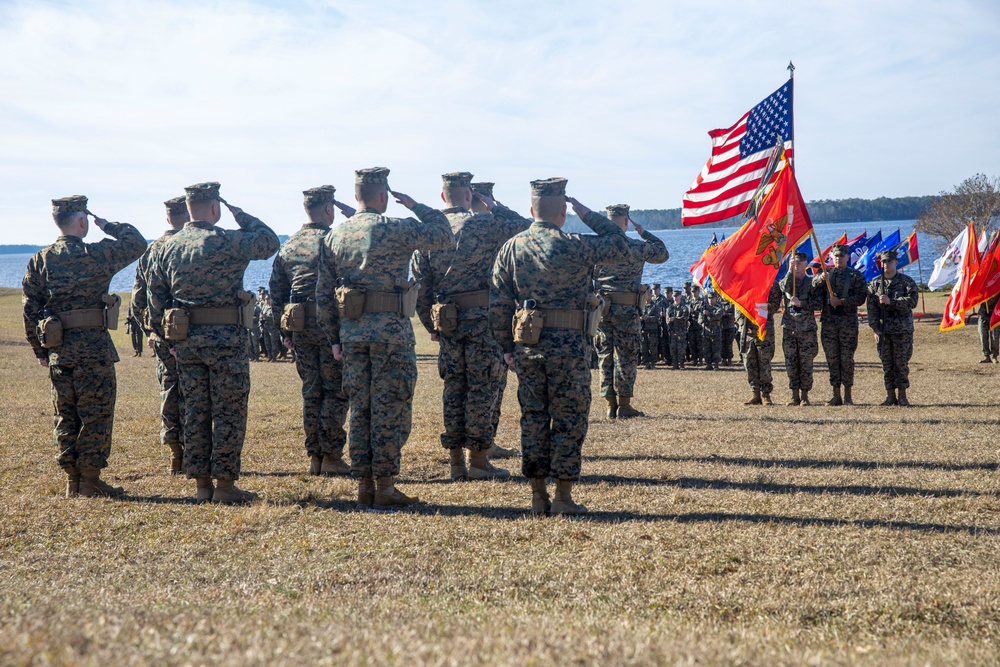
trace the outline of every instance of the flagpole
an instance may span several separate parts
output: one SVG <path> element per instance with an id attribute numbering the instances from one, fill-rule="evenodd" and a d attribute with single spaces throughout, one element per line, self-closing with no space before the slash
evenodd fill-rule
<path id="1" fill-rule="evenodd" d="M 810 231 L 811 237 L 819 250 L 820 258 L 820 266 L 824 277 L 824 281 L 828 290 L 829 296 L 833 297 L 834 295 L 828 276 L 825 264 L 826 258 L 823 256 L 823 252 L 816 236 L 814 228 L 810 227 Z"/>
<path id="2" fill-rule="evenodd" d="M 922 268 L 919 256 L 918 254 L 917 264 L 918 262 L 918 270 L 919 284 L 923 284 L 922 273 Z M 926 315 L 927 313 L 924 298 L 924 290 L 920 288 L 921 304 L 923 310 L 923 314 Z"/>
<path id="3" fill-rule="evenodd" d="M 789 123 L 791 131 L 790 133 L 794 145 L 794 85 L 793 85 L 791 98 L 789 106 Z M 795 67 L 790 59 L 787 69 L 789 72 L 789 80 L 793 82 Z M 792 169 L 794 174 L 794 164 L 797 156 L 793 156 L 793 158 L 789 160 L 789 165 Z"/>

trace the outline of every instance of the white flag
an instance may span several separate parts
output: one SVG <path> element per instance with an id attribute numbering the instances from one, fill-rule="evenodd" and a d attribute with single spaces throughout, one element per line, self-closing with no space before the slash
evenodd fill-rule
<path id="1" fill-rule="evenodd" d="M 970 243 L 970 233 L 967 226 L 948 246 L 942 255 L 934 261 L 934 267 L 928 283 L 929 289 L 934 290 L 956 282 L 959 272 Z"/>

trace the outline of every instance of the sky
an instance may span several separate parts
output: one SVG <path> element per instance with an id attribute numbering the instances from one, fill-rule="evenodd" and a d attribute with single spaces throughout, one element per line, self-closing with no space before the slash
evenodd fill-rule
<path id="1" fill-rule="evenodd" d="M 78 193 L 91 197 L 90 209 L 105 218 L 134 224 L 150 239 L 165 228 L 163 200 L 183 194 L 185 184 L 220 180 L 224 197 L 286 235 L 304 223 L 301 190 L 328 182 L 338 187 L 338 198 L 353 203 L 354 169 L 388 166 L 391 186 L 429 205 L 438 205 L 442 172 L 472 171 L 478 180 L 495 181 L 498 200 L 527 213 L 530 180 L 558 176 L 569 178 L 568 192 L 595 209 L 623 201 L 636 209 L 675 208 L 710 154 L 709 130 L 728 126 L 785 82 L 789 60 L 795 63 L 795 170 L 805 199 L 925 195 L 947 190 L 975 173 L 1000 174 L 1000 4 L 994 0 L 848 0 L 801 2 L 644 1 L 301 0 L 279 1 L 0 1 L 0 243 L 48 243 L 56 236 L 49 200 Z M 391 203 L 388 215 L 406 215 L 405 208 Z"/>

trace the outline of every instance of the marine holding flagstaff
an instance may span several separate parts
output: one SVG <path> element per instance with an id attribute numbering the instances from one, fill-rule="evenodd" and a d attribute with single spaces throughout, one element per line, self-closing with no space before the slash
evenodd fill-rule
<path id="1" fill-rule="evenodd" d="M 642 284 L 643 270 L 647 262 L 657 264 L 666 262 L 669 255 L 663 241 L 630 219 L 628 204 L 616 204 L 606 207 L 608 219 L 624 233 L 630 222 L 643 240 L 626 239 L 628 255 L 624 262 L 613 264 L 601 264 L 594 267 L 593 277 L 596 288 L 605 301 L 605 311 L 594 342 L 598 355 L 601 382 L 600 393 L 608 403 L 607 415 L 609 419 L 626 419 L 643 415 L 631 405 L 639 360 L 640 344 L 640 317 L 642 310 L 651 296 L 647 285 Z"/>
<path id="2" fill-rule="evenodd" d="M 867 307 L 869 325 L 873 331 L 883 369 L 886 397 L 881 406 L 897 405 L 906 407 L 910 405 L 907 394 L 909 386 L 909 361 L 912 355 L 914 330 L 912 310 L 916 307 L 919 296 L 917 285 L 910 277 L 897 271 L 897 253 L 893 250 L 885 250 L 880 255 L 883 273 L 868 284 Z"/>
<path id="3" fill-rule="evenodd" d="M 774 283 L 769 302 L 777 300 L 783 309 L 782 322 L 782 348 L 792 396 L 788 406 L 810 405 L 808 394 L 813 385 L 813 364 L 818 351 L 817 328 L 814 312 L 822 306 L 820 291 L 824 287 L 814 284 L 806 274 L 808 259 L 805 253 L 796 251 L 791 255 L 787 274 Z"/>
<path id="4" fill-rule="evenodd" d="M 58 450 L 57 462 L 67 476 L 66 497 L 122 497 L 125 490 L 109 485 L 99 477 L 107 466 L 111 448 L 117 383 L 114 364 L 120 360 L 108 330 L 118 327 L 120 296 L 107 294 L 112 277 L 141 256 L 147 245 L 141 233 L 132 225 L 113 222 L 94 216 L 97 227 L 112 238 L 93 243 L 83 242 L 89 230 L 87 196 L 74 196 L 52 200 L 52 215 L 60 234 L 54 243 L 34 254 L 29 261 L 22 283 L 24 332 L 40 366 L 48 369 L 55 412 L 54 440 Z"/>
<path id="5" fill-rule="evenodd" d="M 834 406 L 843 405 L 853 405 L 852 391 L 855 373 L 855 357 L 859 334 L 858 307 L 864 304 L 867 298 L 867 288 L 862 273 L 848 266 L 850 252 L 846 245 L 836 244 L 830 249 L 835 265 L 824 274 L 815 276 L 812 286 L 820 288 L 819 295 L 821 302 L 821 342 L 827 360 L 833 395 L 828 404 Z"/>

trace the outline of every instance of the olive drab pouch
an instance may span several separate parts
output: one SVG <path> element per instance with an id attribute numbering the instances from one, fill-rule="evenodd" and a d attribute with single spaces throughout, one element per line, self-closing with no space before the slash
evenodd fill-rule
<path id="1" fill-rule="evenodd" d="M 639 289 L 637 301 L 637 306 L 640 311 L 650 302 L 652 296 L 652 292 L 648 284 L 642 284 Z"/>
<path id="2" fill-rule="evenodd" d="M 449 334 L 455 331 L 458 327 L 458 309 L 456 305 L 452 303 L 439 303 L 431 305 L 431 318 L 434 329 L 439 333 Z"/>
<path id="3" fill-rule="evenodd" d="M 281 329 L 287 331 L 294 333 L 301 333 L 305 331 L 306 308 L 304 303 L 288 303 L 284 308 L 281 318 Z"/>
<path id="4" fill-rule="evenodd" d="M 343 319 L 356 319 L 360 318 L 364 311 L 365 293 L 363 289 L 345 286 L 340 286 L 335 289 L 335 295 L 337 303 L 339 317 Z"/>
<path id="5" fill-rule="evenodd" d="M 598 294 L 592 293 L 587 296 L 586 305 L 584 312 L 584 331 L 586 335 L 592 338 L 597 335 L 599 326 L 603 318 L 605 310 L 610 303 L 610 299 L 607 300 Z"/>
<path id="6" fill-rule="evenodd" d="M 111 330 L 117 330 L 120 313 L 121 297 L 116 294 L 106 294 L 102 296 L 102 300 L 105 305 L 104 312 L 104 320 L 105 328 Z"/>
<path id="7" fill-rule="evenodd" d="M 543 312 L 537 309 L 531 309 L 521 308 L 516 310 L 512 323 L 514 342 L 519 344 L 528 345 L 535 345 L 539 342 L 541 331 L 544 325 L 544 316 Z"/>
<path id="8" fill-rule="evenodd" d="M 254 313 L 256 302 L 256 297 L 253 292 L 242 290 L 236 294 L 240 300 L 239 312 L 240 324 L 243 328 L 250 330 L 254 329 Z"/>
<path id="9" fill-rule="evenodd" d="M 61 320 L 55 316 L 49 316 L 39 322 L 36 327 L 36 333 L 42 347 L 46 349 L 50 349 L 58 347 L 63 344 L 63 328 Z"/>
<path id="10" fill-rule="evenodd" d="M 416 315 L 416 307 L 418 294 L 421 286 L 419 282 L 414 281 L 409 284 L 407 289 L 401 295 L 401 314 L 410 319 Z"/>
<path id="11" fill-rule="evenodd" d="M 186 339 L 189 333 L 190 319 L 188 311 L 183 308 L 172 308 L 164 310 L 163 323 L 164 337 L 170 341 L 182 341 Z"/>

